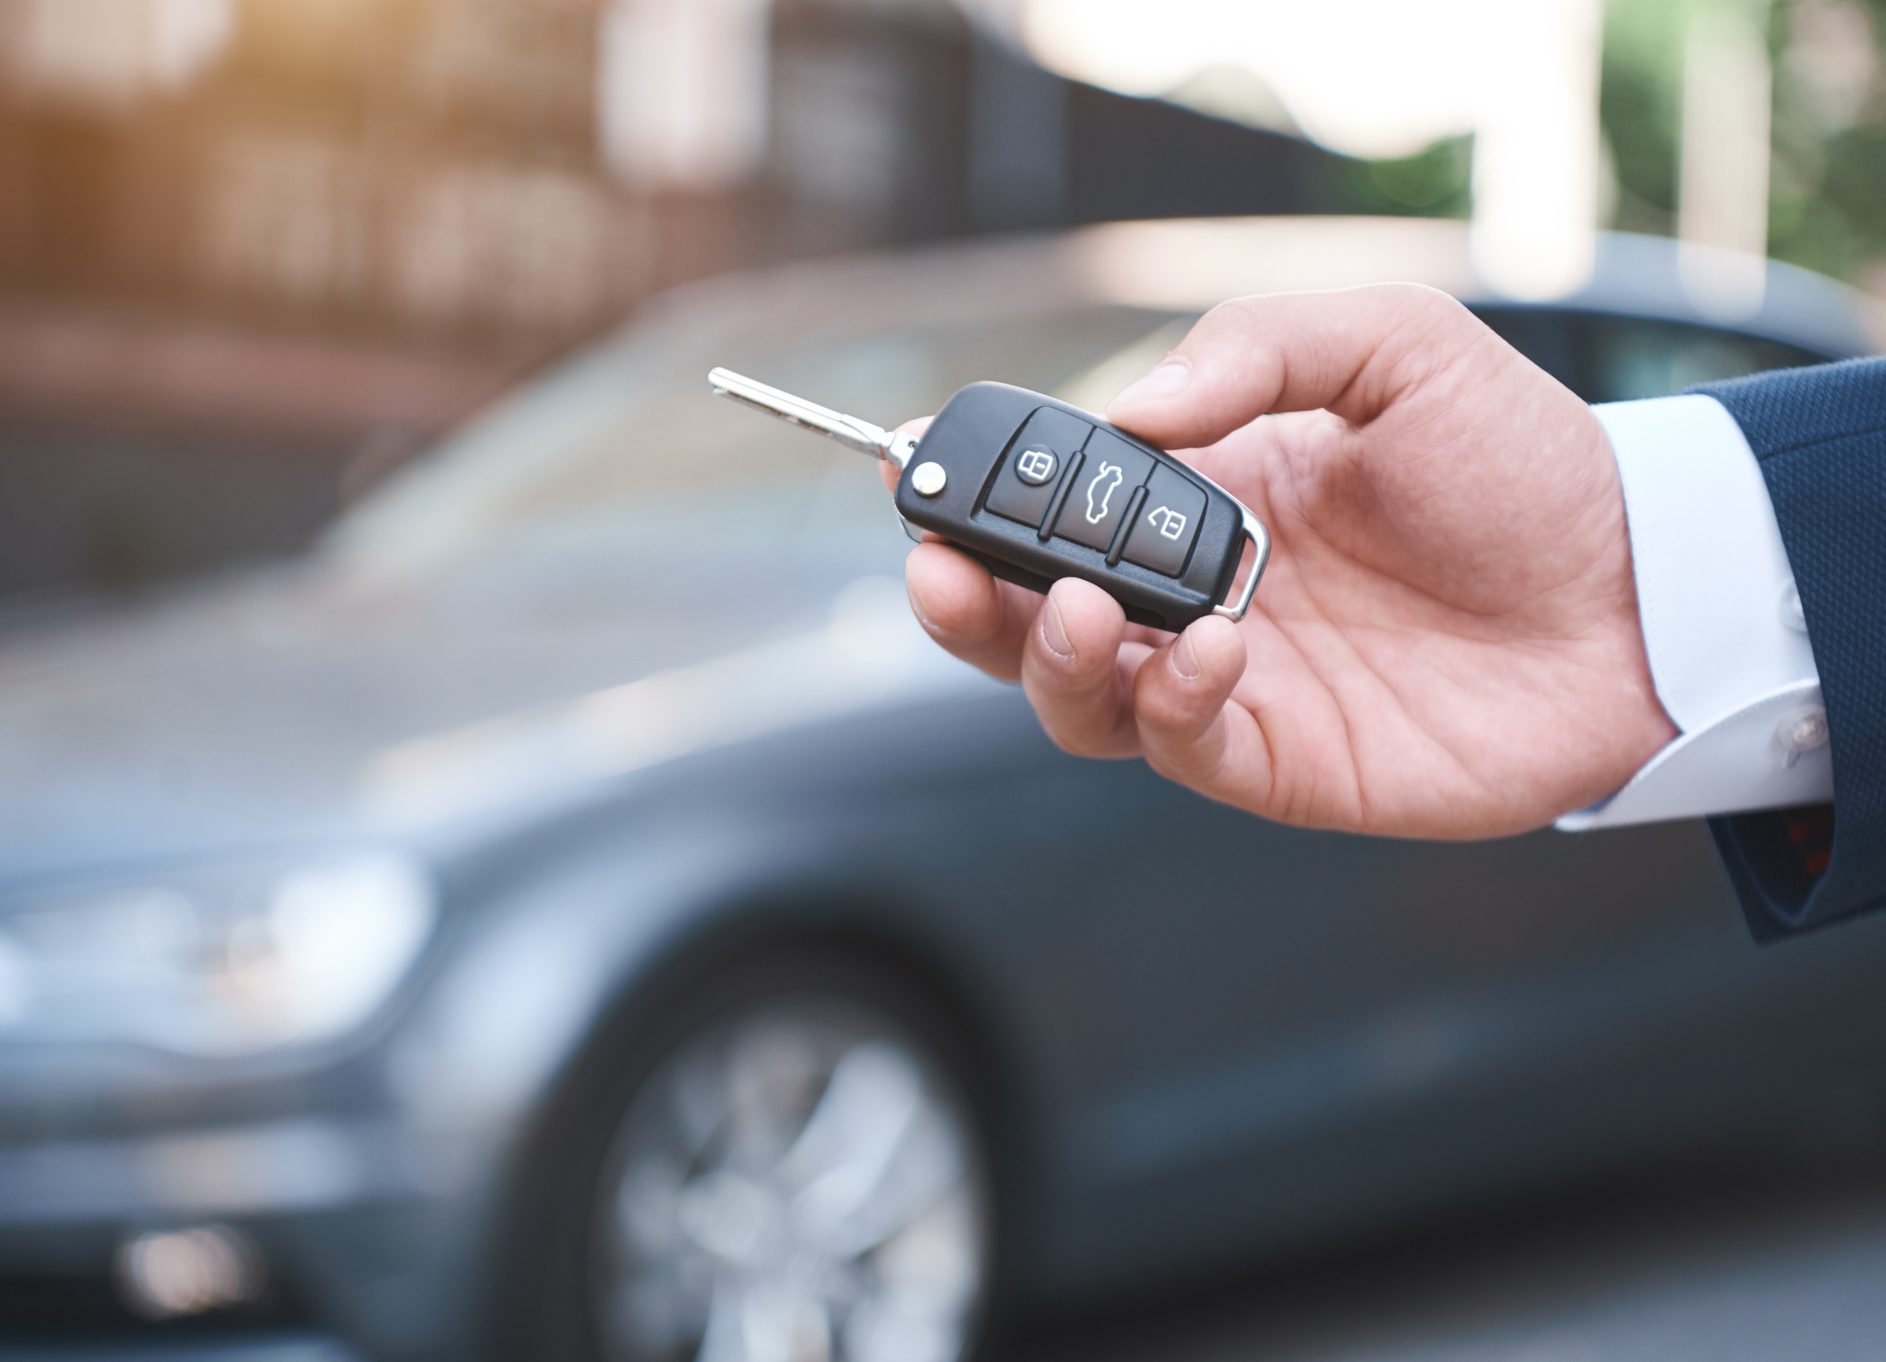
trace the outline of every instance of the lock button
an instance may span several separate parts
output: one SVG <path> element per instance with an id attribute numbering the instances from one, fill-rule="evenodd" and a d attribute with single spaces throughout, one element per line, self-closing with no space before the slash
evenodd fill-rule
<path id="1" fill-rule="evenodd" d="M 987 510 L 1032 527 L 1040 527 L 1061 477 L 1074 461 L 1094 427 L 1065 412 L 1042 408 L 1031 415 L 1011 442 L 1006 459 L 987 497 Z"/>
<path id="2" fill-rule="evenodd" d="M 1206 508 L 1206 495 L 1202 489 L 1166 465 L 1155 467 L 1133 525 L 1129 529 L 1122 556 L 1130 562 L 1168 576 L 1180 577 Z"/>

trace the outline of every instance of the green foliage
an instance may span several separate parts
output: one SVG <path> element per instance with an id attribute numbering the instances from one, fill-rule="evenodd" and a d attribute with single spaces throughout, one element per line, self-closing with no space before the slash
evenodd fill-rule
<path id="1" fill-rule="evenodd" d="M 1607 160 L 1615 190 L 1610 225 L 1627 230 L 1669 235 L 1675 230 L 1686 36 L 1697 18 L 1729 10 L 1766 17 L 1773 66 L 1770 254 L 1848 280 L 1881 286 L 1886 279 L 1886 0 L 1609 0 L 1605 19 L 1600 115 Z M 1471 138 L 1452 138 L 1408 158 L 1359 162 L 1347 189 L 1363 211 L 1463 217 L 1470 207 Z"/>
<path id="2" fill-rule="evenodd" d="M 1410 157 L 1356 161 L 1345 168 L 1347 182 L 1342 186 L 1347 201 L 1353 202 L 1354 211 L 1391 216 L 1420 216 L 1464 218 L 1470 207 L 1471 154 L 1472 138 L 1466 136 L 1442 139 Z"/>
<path id="3" fill-rule="evenodd" d="M 1677 148 L 1680 131 L 1683 38 L 1699 0 L 1612 0 L 1607 7 L 1601 68 L 1600 121 L 1617 192 L 1613 225 L 1625 230 L 1664 234 L 1674 231 L 1677 196 Z"/>
<path id="4" fill-rule="evenodd" d="M 1886 254 L 1886 67 L 1886 0 L 1779 0 L 1769 32 L 1775 61 L 1773 150 L 1770 212 L 1771 255 L 1856 282 L 1879 284 L 1877 273 Z"/>

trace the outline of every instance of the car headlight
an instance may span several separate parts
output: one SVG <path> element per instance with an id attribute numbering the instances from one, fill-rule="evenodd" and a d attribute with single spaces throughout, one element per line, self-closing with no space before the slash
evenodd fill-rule
<path id="1" fill-rule="evenodd" d="M 198 867 L 179 874 L 44 890 L 0 902 L 0 1039 L 127 1041 L 187 1054 L 230 1055 L 335 1038 L 366 1019 L 395 990 L 429 937 L 436 913 L 432 884 L 420 866 L 398 855 L 373 853 L 299 862 Z"/>

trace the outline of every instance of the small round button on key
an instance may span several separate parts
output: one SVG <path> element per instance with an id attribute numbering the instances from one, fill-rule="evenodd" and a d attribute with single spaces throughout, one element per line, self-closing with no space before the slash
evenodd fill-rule
<path id="1" fill-rule="evenodd" d="M 938 496 L 947 486 L 947 473 L 942 465 L 934 461 L 924 461 L 916 466 L 911 472 L 911 487 L 920 495 L 927 497 Z"/>

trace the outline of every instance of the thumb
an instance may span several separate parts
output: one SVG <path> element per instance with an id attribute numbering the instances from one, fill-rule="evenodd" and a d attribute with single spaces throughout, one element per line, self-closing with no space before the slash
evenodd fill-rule
<path id="1" fill-rule="evenodd" d="M 1209 311 L 1157 368 L 1119 394 L 1107 409 L 1108 419 L 1163 448 L 1195 448 L 1213 443 L 1268 412 L 1328 409 L 1358 425 L 1381 413 L 1417 371 L 1404 361 L 1424 344 L 1459 342 L 1473 324 L 1471 313 L 1449 295 L 1423 286 L 1393 284 L 1336 291 L 1259 295 L 1223 303 Z"/>

